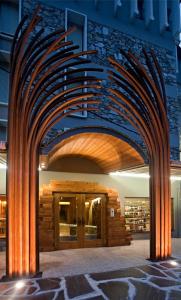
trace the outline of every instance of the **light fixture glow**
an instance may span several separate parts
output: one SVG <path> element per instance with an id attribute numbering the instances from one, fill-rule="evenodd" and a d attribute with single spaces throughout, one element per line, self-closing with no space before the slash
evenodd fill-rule
<path id="1" fill-rule="evenodd" d="M 0 169 L 7 169 L 7 165 L 5 164 L 0 163 Z"/>
<path id="2" fill-rule="evenodd" d="M 98 197 L 94 199 L 93 198 L 92 203 L 98 202 L 99 205 L 100 203 L 101 197 Z"/>
<path id="3" fill-rule="evenodd" d="M 25 286 L 25 282 L 23 281 L 18 281 L 17 283 L 16 281 L 15 287 L 16 289 L 20 289 L 24 287 Z"/>
<path id="4" fill-rule="evenodd" d="M 114 172 L 110 172 L 109 175 L 112 176 L 128 177 L 133 178 L 150 178 L 150 175 L 147 173 L 136 173 L 130 172 L 120 171 L 116 171 Z M 170 176 L 170 180 L 175 181 L 181 181 L 181 176 Z"/>
<path id="5" fill-rule="evenodd" d="M 173 180 L 177 181 L 181 181 L 181 176 L 171 176 L 170 179 Z"/>
<path id="6" fill-rule="evenodd" d="M 110 174 L 108 175 L 115 176 L 125 177 L 140 178 L 150 178 L 150 175 L 147 173 L 136 173 L 128 172 L 122 171 L 124 172 L 117 171 L 115 172 L 108 173 Z"/>
<path id="7" fill-rule="evenodd" d="M 41 168 L 43 169 L 46 168 L 46 165 L 43 161 L 41 164 Z"/>
<path id="8" fill-rule="evenodd" d="M 176 261 L 170 261 L 169 263 L 174 266 L 177 266 L 178 264 L 178 262 Z"/>

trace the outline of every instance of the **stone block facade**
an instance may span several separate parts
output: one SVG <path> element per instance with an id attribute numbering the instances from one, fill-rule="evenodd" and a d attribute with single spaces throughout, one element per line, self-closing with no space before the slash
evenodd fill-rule
<path id="1" fill-rule="evenodd" d="M 40 197 L 39 206 L 39 227 L 40 247 L 40 251 L 44 250 L 47 251 L 51 251 L 55 249 L 55 223 L 54 216 L 53 201 L 53 197 L 48 195 L 44 195 Z"/>
<path id="2" fill-rule="evenodd" d="M 171 135 L 173 136 L 172 140 L 176 138 L 178 141 L 178 130 L 179 124 L 177 112 L 181 110 L 179 103 L 176 70 L 176 53 L 174 43 L 173 45 L 173 49 L 166 48 L 156 44 L 149 42 L 149 38 L 145 38 L 145 40 L 138 38 L 131 34 L 124 33 L 119 30 L 101 23 L 91 20 L 88 15 L 87 24 L 87 49 L 97 50 L 97 54 L 91 57 L 92 62 L 105 68 L 105 69 L 110 68 L 108 57 L 113 57 L 121 63 L 124 64 L 125 61 L 119 50 L 123 49 L 127 51 L 130 50 L 142 59 L 144 57 L 141 53 L 142 48 L 148 49 L 152 48 L 155 52 L 162 69 L 167 90 L 172 89 L 174 90 L 174 94 L 168 91 L 167 99 L 168 113 Z M 23 0 L 23 14 L 31 15 L 38 3 L 41 5 L 41 10 L 42 20 L 39 26 L 43 26 L 47 32 L 60 27 L 65 27 L 64 23 L 65 21 L 65 11 L 62 9 L 47 5 L 41 1 L 35 0 Z M 132 135 L 131 131 L 132 129 L 126 121 L 119 116 L 107 109 L 106 105 L 108 104 L 107 89 L 111 85 L 110 81 L 106 79 L 107 80 L 103 80 L 103 89 L 104 97 L 99 113 L 92 112 L 88 112 L 88 118 L 91 120 L 101 120 L 104 125 L 104 122 L 109 122 L 109 127 L 119 126 L 121 131 L 123 127 L 127 129 L 128 135 Z M 175 160 L 179 160 L 178 142 L 171 146 L 171 159 Z M 52 129 L 47 139 L 52 139 L 52 135 L 56 136 L 56 130 Z M 133 139 L 142 147 L 144 146 L 142 141 L 134 136 Z"/>

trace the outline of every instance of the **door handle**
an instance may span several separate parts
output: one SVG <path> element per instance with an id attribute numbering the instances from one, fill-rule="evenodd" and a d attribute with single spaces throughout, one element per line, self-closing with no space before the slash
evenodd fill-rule
<path id="1" fill-rule="evenodd" d="M 82 218 L 82 223 L 83 227 L 85 224 L 85 220 L 86 219 Z"/>

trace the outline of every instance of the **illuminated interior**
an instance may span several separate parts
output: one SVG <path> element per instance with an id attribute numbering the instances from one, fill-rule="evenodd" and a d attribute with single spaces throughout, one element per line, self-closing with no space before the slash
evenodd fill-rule
<path id="1" fill-rule="evenodd" d="M 1 239 L 5 239 L 6 235 L 6 200 L 5 196 L 0 196 L 0 237 Z"/>
<path id="2" fill-rule="evenodd" d="M 101 239 L 101 229 L 103 204 L 105 204 L 106 199 L 105 195 L 95 194 L 68 194 L 54 193 L 55 204 L 58 201 L 58 213 L 59 235 L 59 242 L 70 241 L 92 240 Z"/>

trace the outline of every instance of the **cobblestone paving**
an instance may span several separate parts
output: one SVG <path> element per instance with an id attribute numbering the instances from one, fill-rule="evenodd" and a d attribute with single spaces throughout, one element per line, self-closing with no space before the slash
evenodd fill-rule
<path id="1" fill-rule="evenodd" d="M 114 300 L 181 300 L 181 260 L 172 260 L 172 261 L 152 263 L 152 264 L 106 272 L 62 277 L 52 278 L 42 278 L 28 279 L 24 280 L 26 286 L 16 289 L 15 286 L 16 282 L 0 282 L 0 300 L 7 300 L 11 299 L 16 300 L 29 300 L 27 299 L 36 300 L 85 300 L 83 299 L 97 300 L 105 299 Z"/>

